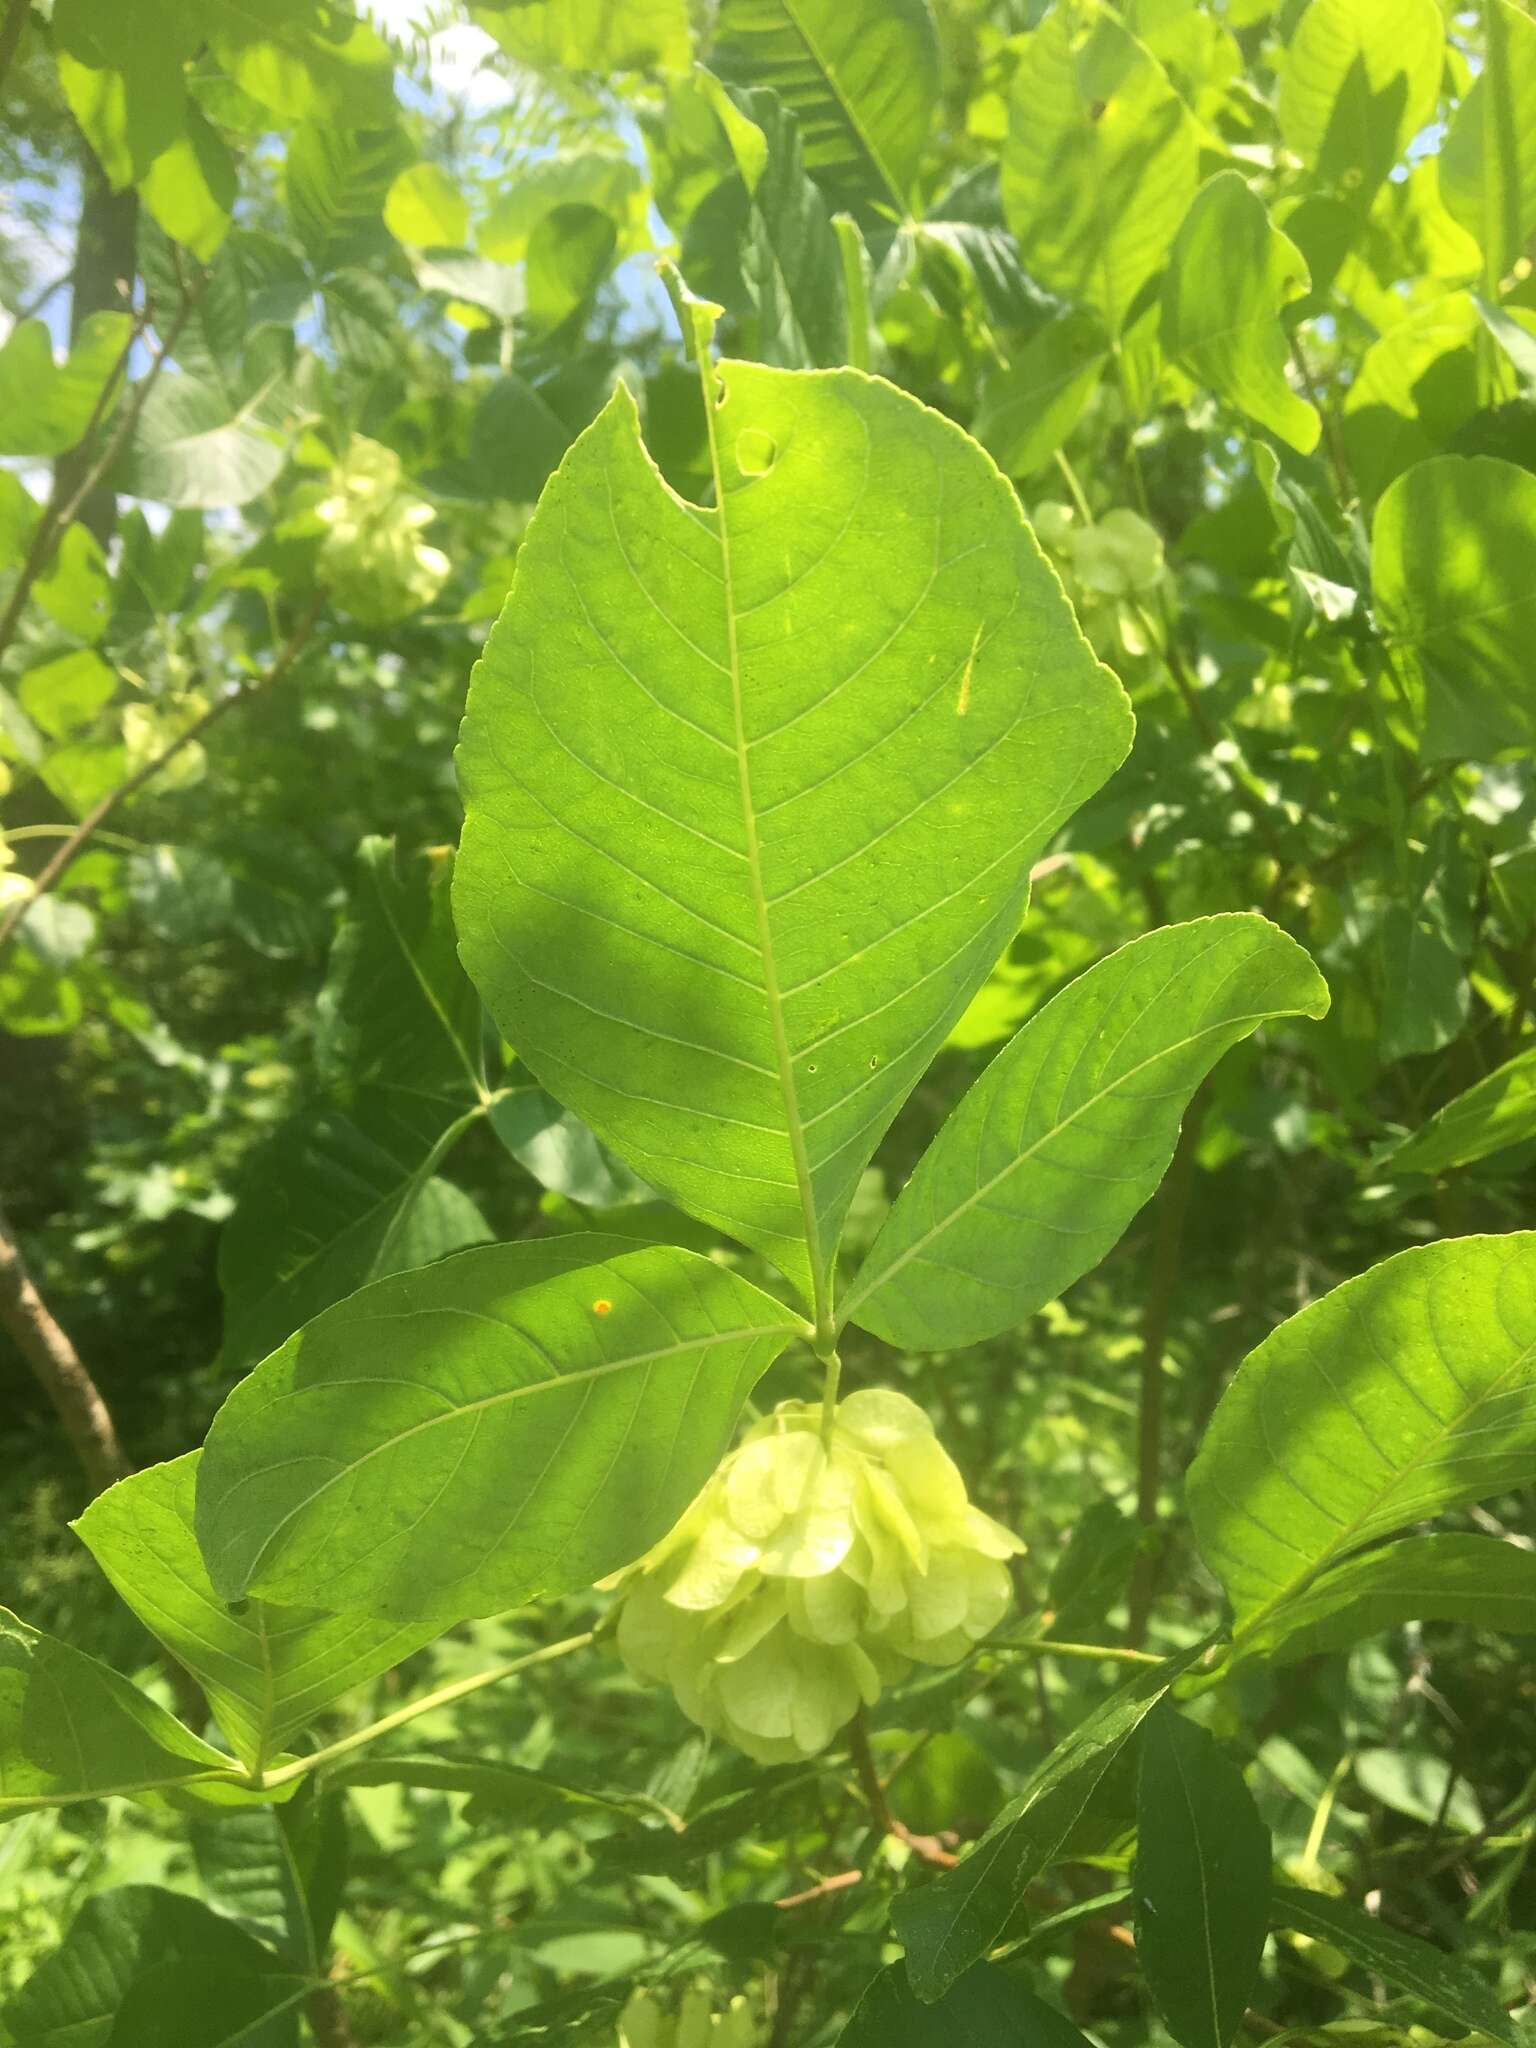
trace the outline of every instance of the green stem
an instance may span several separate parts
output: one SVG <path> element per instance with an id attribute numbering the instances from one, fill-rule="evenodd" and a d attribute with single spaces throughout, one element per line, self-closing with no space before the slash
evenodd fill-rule
<path id="1" fill-rule="evenodd" d="M 1134 1666 L 1155 1666 L 1166 1660 L 1155 1653 L 1119 1646 L 1066 1642 L 1042 1637 L 1012 1640 L 987 1645 L 992 1652 L 1006 1651 L 1041 1657 L 1053 1656 L 1082 1661 L 1105 1661 Z"/>
<path id="2" fill-rule="evenodd" d="M 388 1732 L 440 1707 L 446 1706 L 480 1689 L 538 1665 L 560 1658 L 595 1641 L 596 1630 L 591 1630 L 453 1682 L 315 1752 L 251 1780 L 253 1789 L 270 1790 L 300 1778 L 320 1767 L 369 1744 Z"/>
<path id="3" fill-rule="evenodd" d="M 1055 459 L 1084 525 L 1091 528 L 1095 523 L 1086 494 L 1074 468 L 1063 450 L 1057 449 Z"/>
<path id="4" fill-rule="evenodd" d="M 1172 1162 L 1159 1201 L 1149 1290 L 1143 1318 L 1139 1381 L 1137 1514 L 1144 1531 L 1156 1530 L 1163 1458 L 1163 1368 L 1181 1262 L 1184 1232 L 1193 1186 L 1196 1154 L 1208 1098 L 1207 1084 L 1201 1083 L 1186 1112 Z M 1128 1594 L 1128 1639 L 1137 1648 L 1143 1639 L 1156 1587 L 1159 1555 L 1148 1538 L 1148 1547 L 1137 1548 Z"/>
<path id="5" fill-rule="evenodd" d="M 824 1446 L 830 1443 L 835 1420 L 841 1370 L 840 1356 L 834 1344 L 829 1350 L 823 1352 L 818 1349 L 818 1356 L 822 1357 L 825 1370 L 824 1377 L 821 1428 L 821 1438 Z"/>

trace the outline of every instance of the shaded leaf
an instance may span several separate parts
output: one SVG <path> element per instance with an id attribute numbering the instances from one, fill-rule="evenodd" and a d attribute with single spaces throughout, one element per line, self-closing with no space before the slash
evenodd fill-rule
<path id="1" fill-rule="evenodd" d="M 1154 2001 L 1174 2037 L 1185 2048 L 1226 2048 L 1242 2020 L 1257 1979 L 1269 1922 L 1271 1841 L 1240 1771 L 1204 1729 L 1180 1715 L 1165 1702 L 1150 1713 L 1141 1734 L 1135 1873 L 1137 1954 Z"/>
<path id="2" fill-rule="evenodd" d="M 771 90 L 738 91 L 733 102 L 742 119 L 727 130 L 738 164 L 737 175 L 721 182 L 695 209 L 684 237 L 681 264 L 692 285 L 736 316 L 753 322 L 753 358 L 785 368 L 834 367 L 847 360 L 848 337 L 841 257 L 824 197 L 803 170 L 798 128 L 794 117 Z"/>
<path id="3" fill-rule="evenodd" d="M 489 1109 L 493 1129 L 514 1158 L 544 1188 L 589 1208 L 608 1209 L 649 1197 L 649 1190 L 603 1148 L 583 1123 L 537 1087 L 515 1087 L 499 1094 Z"/>
<path id="4" fill-rule="evenodd" d="M 123 487 L 137 495 L 180 507 L 213 508 L 245 505 L 275 481 L 286 461 L 286 449 L 270 430 L 273 390 L 263 385 L 251 399 L 233 411 L 220 391 L 187 375 L 162 376 L 142 407 L 123 477 Z"/>
<path id="5" fill-rule="evenodd" d="M 1006 473 L 1025 478 L 1046 464 L 1073 429 L 1096 388 L 1108 357 L 1108 343 L 1100 324 L 1089 314 L 1068 311 L 1045 324 L 1025 345 L 1006 370 L 993 373 L 986 382 L 972 431 Z"/>
<path id="6" fill-rule="evenodd" d="M 1483 63 L 1456 109 L 1437 157 L 1440 194 L 1449 213 L 1476 239 L 1484 253 L 1486 281 L 1496 291 L 1536 231 L 1536 20 L 1511 0 L 1489 0 L 1482 13 L 1485 41 Z"/>
<path id="7" fill-rule="evenodd" d="M 277 1600 L 409 1620 L 464 1618 L 581 1587 L 633 1560 L 670 1527 L 720 1459 L 748 1389 L 800 1325 L 784 1308 L 719 1265 L 669 1246 L 630 1251 L 625 1240 L 579 1234 L 463 1253 L 434 1267 L 377 1281 L 309 1324 L 235 1390 L 217 1415 L 203 1453 L 197 1492 L 197 1533 L 215 1587 L 230 1600 L 255 1590 Z"/>
<path id="8" fill-rule="evenodd" d="M 0 2011 L 11 2038 L 32 2048 L 103 2048 L 119 2039 L 114 2022 L 136 1984 L 168 1965 L 198 1963 L 237 1973 L 273 1971 L 274 1959 L 249 1935 L 193 1897 L 148 1885 L 123 1885 L 90 1896 L 75 1915 L 58 1947 L 42 1961 Z"/>
<path id="9" fill-rule="evenodd" d="M 162 1643 L 200 1682 L 234 1752 L 247 1767 L 259 1772 L 334 1700 L 396 1664 L 431 1637 L 430 1628 L 324 1615 L 249 1600 L 235 1612 L 220 1600 L 208 1578 L 193 1530 L 194 1491 L 199 1451 L 132 1475 L 96 1498 L 73 1526 L 121 1596 Z"/>
<path id="10" fill-rule="evenodd" d="M 1287 46 L 1280 72 L 1277 116 L 1286 145 L 1318 176 L 1364 205 L 1409 143 L 1434 114 L 1445 53 L 1445 26 L 1435 0 L 1310 0 Z"/>
<path id="11" fill-rule="evenodd" d="M 1442 1108 L 1418 1131 L 1399 1144 L 1382 1163 L 1389 1173 L 1442 1173 L 1536 1139 L 1536 1049 L 1535 1045 L 1511 1058 Z"/>
<path id="12" fill-rule="evenodd" d="M 1462 2027 L 1490 2035 L 1512 2047 L 1517 2038 L 1511 2020 L 1490 1988 L 1464 1963 L 1416 1937 L 1391 1928 L 1346 1901 L 1285 1886 L 1275 1886 L 1272 1925 L 1302 1933 L 1340 1949 L 1350 1960 L 1400 1991 L 1416 1996 Z"/>
<path id="13" fill-rule="evenodd" d="M 1454 290 L 1397 320 L 1364 354 L 1344 400 L 1341 434 L 1350 467 L 1365 499 L 1373 500 L 1397 477 L 1413 465 L 1440 453 L 1473 415 L 1479 403 L 1476 349 L 1479 321 L 1470 294 Z"/>
<path id="14" fill-rule="evenodd" d="M 435 1174 L 458 1139 L 481 1114 L 477 1106 L 456 1116 L 434 1101 L 369 1090 L 346 1110 L 318 1103 L 280 1124 L 253 1161 L 220 1242 L 218 1272 L 225 1305 L 223 1360 L 240 1367 L 261 1358 L 312 1317 L 366 1283 L 489 1240 L 493 1234 L 473 1199 Z"/>
<path id="15" fill-rule="evenodd" d="M 889 1964 L 867 1987 L 845 2029 L 838 2035 L 837 2048 L 951 2048 L 958 2036 L 975 2048 L 1089 2048 L 1086 2039 L 1057 2008 L 1050 2006 L 1005 1971 L 985 1962 L 974 1965 L 932 2004 L 918 2001 L 909 1984 L 904 1963 Z"/>
<path id="16" fill-rule="evenodd" d="M 1051 1864 L 1126 1741 L 1178 1678 L 1205 1654 L 1203 1642 L 1136 1673 L 1088 1715 L 1040 1764 L 1021 1793 L 1003 1809 L 981 1840 L 952 1871 L 898 1897 L 892 1906 L 892 1924 L 906 1951 L 908 1977 L 918 1997 L 928 2002 L 939 1997 L 996 1942 L 1032 1880 Z"/>
<path id="17" fill-rule="evenodd" d="M 1420 907 L 1396 903 L 1387 907 L 1379 932 L 1382 980 L 1379 1047 L 1384 1062 L 1438 1050 L 1455 1039 L 1466 1023 L 1470 1008 L 1470 990 L 1461 958 L 1434 921 Z"/>
<path id="18" fill-rule="evenodd" d="M 476 1099 L 482 1086 L 480 999 L 458 961 L 450 904 L 451 853 L 440 848 L 401 857 L 392 838 L 370 837 L 361 842 L 347 910 L 333 945 L 326 980 L 316 1004 L 316 1056 L 320 1074 L 342 1099 L 355 1090 L 379 1088 L 454 1101 Z"/>

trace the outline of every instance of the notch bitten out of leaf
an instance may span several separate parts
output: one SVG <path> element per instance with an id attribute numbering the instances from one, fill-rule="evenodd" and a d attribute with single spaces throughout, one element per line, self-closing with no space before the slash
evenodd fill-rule
<path id="1" fill-rule="evenodd" d="M 463 958 L 503 1033 L 535 1075 L 657 1190 L 772 1258 L 823 1313 L 832 1254 L 861 1173 L 885 1129 L 1019 922 L 1034 856 L 1124 756 L 1133 723 L 1120 685 L 1093 657 L 1008 485 L 968 436 L 889 385 L 855 371 L 797 374 L 726 360 L 709 372 L 716 507 L 687 503 L 664 485 L 640 439 L 634 405 L 623 387 L 568 453 L 527 530 L 510 599 L 474 674 L 458 757 L 467 818 L 453 892 Z"/>

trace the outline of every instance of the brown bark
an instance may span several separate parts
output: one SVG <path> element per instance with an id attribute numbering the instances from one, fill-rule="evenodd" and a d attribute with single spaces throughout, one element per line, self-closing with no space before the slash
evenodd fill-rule
<path id="1" fill-rule="evenodd" d="M 132 1468 L 122 1448 L 108 1406 L 66 1333 L 53 1317 L 35 1287 L 21 1250 L 0 1212 L 0 1325 L 10 1336 L 53 1405 L 86 1474 L 94 1495 L 129 1474 Z"/>
<path id="2" fill-rule="evenodd" d="M 95 311 L 131 311 L 136 265 L 138 197 L 132 186 L 120 193 L 113 193 L 94 159 L 88 153 L 83 167 L 83 194 L 72 281 L 69 339 L 72 348 L 85 320 Z M 117 524 L 117 495 L 106 482 L 97 479 L 81 501 L 78 517 L 104 546 Z M 57 495 L 68 498 L 85 475 L 95 453 L 90 437 L 58 459 Z"/>

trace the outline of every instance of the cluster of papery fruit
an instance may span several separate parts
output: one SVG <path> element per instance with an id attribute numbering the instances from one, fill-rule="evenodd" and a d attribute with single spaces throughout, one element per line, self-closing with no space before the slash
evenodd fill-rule
<path id="1" fill-rule="evenodd" d="M 736 1995 L 723 2010 L 717 2009 L 711 1993 L 696 1987 L 685 1991 L 673 2012 L 668 2010 L 651 1991 L 636 1989 L 619 2018 L 619 2048 L 758 2048 L 762 2031 L 757 2017 L 746 1998 Z"/>
<path id="2" fill-rule="evenodd" d="M 432 600 L 449 574 L 449 559 L 438 549 L 423 543 L 419 533 L 435 516 L 432 507 L 405 490 L 401 463 L 395 452 L 363 436 L 353 436 L 342 461 L 335 466 L 313 512 L 325 530 L 319 553 L 319 572 L 336 603 L 362 624 L 393 624 Z"/>
<path id="3" fill-rule="evenodd" d="M 817 1754 L 865 1706 L 917 1663 L 942 1666 L 958 1661 L 1003 1618 L 1013 1590 L 1006 1560 L 1024 1547 L 1013 1534 L 970 1503 L 960 1474 L 917 1405 L 891 1390 L 868 1390 L 844 1399 L 825 1431 L 820 1403 L 786 1402 L 750 1430 L 671 1532 L 620 1581 L 626 1589 L 617 1631 L 620 1651 L 635 1676 L 671 1685 L 686 1715 L 761 1762 L 793 1761 Z"/>

